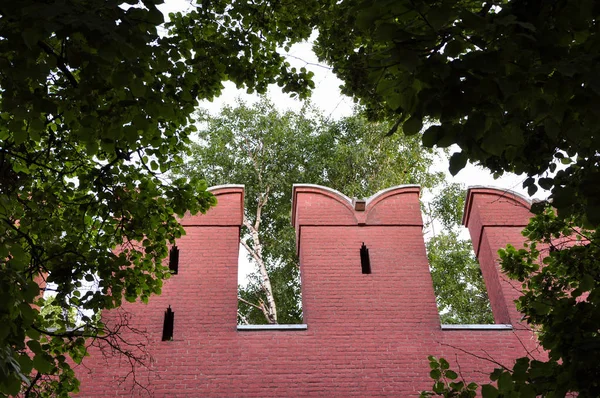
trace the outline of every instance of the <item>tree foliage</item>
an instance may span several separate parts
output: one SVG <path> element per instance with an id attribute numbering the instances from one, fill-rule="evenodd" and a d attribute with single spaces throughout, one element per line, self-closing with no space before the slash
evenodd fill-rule
<path id="1" fill-rule="evenodd" d="M 512 278 L 522 282 L 524 294 L 517 301 L 517 307 L 529 324 L 534 325 L 541 346 L 548 351 L 549 361 L 527 361 L 523 358 L 516 362 L 521 365 L 511 372 L 497 370 L 497 376 L 506 378 L 507 389 L 518 391 L 525 388 L 537 395 L 561 397 L 571 392 L 578 392 L 581 397 L 600 396 L 600 369 L 596 360 L 600 352 L 600 274 L 598 238 L 598 230 L 575 228 L 582 220 L 557 216 L 553 208 L 546 206 L 532 219 L 523 233 L 530 243 L 518 250 L 510 245 L 499 252 L 503 270 Z"/>
<path id="2" fill-rule="evenodd" d="M 373 118 L 392 116 L 397 122 L 390 132 L 402 125 L 404 134 L 418 134 L 427 120 L 437 122 L 428 127 L 422 136 L 424 145 L 445 147 L 456 143 L 461 149 L 450 159 L 450 169 L 455 174 L 470 160 L 481 164 L 496 174 L 511 172 L 529 174 L 525 184 L 532 194 L 539 187 L 552 191 L 553 204 L 561 214 L 581 214 L 583 222 L 594 225 L 600 222 L 600 196 L 598 190 L 598 163 L 597 104 L 600 100 L 598 58 L 600 50 L 597 28 L 600 5 L 592 0 L 434 0 L 383 0 L 321 1 L 310 0 L 299 2 L 244 2 L 231 4 L 223 28 L 234 26 L 235 33 L 244 28 L 271 30 L 272 37 L 293 41 L 308 38 L 316 28 L 315 51 L 321 60 L 329 64 L 344 83 L 343 91 L 365 104 Z M 206 1 L 204 9 L 224 7 L 224 1 Z M 569 166 L 552 176 L 561 162 Z"/>
<path id="3" fill-rule="evenodd" d="M 440 316 L 442 324 L 487 324 L 494 323 L 494 320 L 486 288 L 478 262 L 474 255 L 471 241 L 460 239 L 456 231 L 447 231 L 433 237 L 427 242 L 427 252 Z"/>
<path id="4" fill-rule="evenodd" d="M 66 309 L 73 305 L 92 312 L 118 307 L 123 299 L 146 301 L 151 294 L 160 292 L 162 281 L 169 273 L 160 263 L 167 253 L 167 244 L 184 233 L 175 216 L 207 210 L 214 202 L 203 181 L 195 178 L 166 181 L 162 175 L 181 162 L 190 135 L 197 99 L 211 99 L 220 93 L 224 79 L 263 92 L 269 83 L 280 83 L 286 91 L 295 91 L 304 97 L 311 83 L 309 72 L 291 70 L 275 50 L 291 41 L 275 27 L 287 23 L 299 31 L 309 29 L 299 20 L 272 21 L 255 16 L 256 23 L 233 24 L 225 2 L 216 7 L 199 7 L 191 16 L 173 15 L 167 26 L 155 0 L 73 0 L 44 2 L 25 0 L 0 4 L 0 314 L 0 395 L 13 394 L 64 396 L 78 387 L 67 357 L 78 363 L 86 352 L 85 336 L 98 337 L 106 326 L 93 317 L 83 316 L 76 336 L 67 323 L 56 318 L 51 322 L 39 313 L 40 291 L 49 282 L 56 283 L 56 304 Z M 81 280 L 99 279 L 99 290 L 78 295 Z"/>
<path id="5" fill-rule="evenodd" d="M 448 361 L 443 358 L 438 359 L 432 356 L 428 357 L 431 370 L 430 372 L 430 376 L 434 381 L 434 385 L 432 391 L 422 391 L 419 398 L 425 398 L 433 396 L 441 396 L 445 398 L 472 398 L 476 397 L 476 392 L 479 386 L 475 383 L 471 383 L 467 384 L 465 380 L 460 375 L 461 380 L 459 380 L 459 374 L 452 370 Z"/>
<path id="6" fill-rule="evenodd" d="M 68 325 L 67 328 L 74 328 L 76 327 L 78 311 L 76 307 L 72 307 L 68 309 L 63 308 L 63 306 L 56 304 L 55 300 L 56 300 L 55 296 L 44 297 L 43 305 L 40 309 L 40 316 L 46 320 L 47 320 L 49 325 L 54 324 L 58 326 L 50 329 L 54 329 L 64 324 Z"/>
<path id="7" fill-rule="evenodd" d="M 191 158 L 180 174 L 198 176 L 213 184 L 242 183 L 246 186 L 244 227 L 241 240 L 259 270 L 250 276 L 248 285 L 240 290 L 239 322 L 258 323 L 301 323 L 299 272 L 295 244 L 295 233 L 290 220 L 290 209 L 292 185 L 297 182 L 320 184 L 337 189 L 350 196 L 365 197 L 390 186 L 406 183 L 430 187 L 439 182 L 442 175 L 428 172 L 434 157 L 432 151 L 422 148 L 417 137 L 384 137 L 390 127 L 389 123 L 371 123 L 358 114 L 335 121 L 327 119 L 307 105 L 299 112 L 279 112 L 271 102 L 263 98 L 253 107 L 240 102 L 234 107 L 225 107 L 216 117 L 204 113 L 201 118 L 206 122 L 199 132 L 199 141 L 193 145 Z"/>

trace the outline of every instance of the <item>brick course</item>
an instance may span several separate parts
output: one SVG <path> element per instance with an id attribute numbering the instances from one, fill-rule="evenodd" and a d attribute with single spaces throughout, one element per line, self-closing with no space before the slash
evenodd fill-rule
<path id="1" fill-rule="evenodd" d="M 513 330 L 441 330 L 423 239 L 418 186 L 403 186 L 384 191 L 367 200 L 366 211 L 355 211 L 348 198 L 330 189 L 309 185 L 295 185 L 291 215 L 296 230 L 301 269 L 305 330 L 282 331 L 278 330 L 238 331 L 236 327 L 239 234 L 243 215 L 243 186 L 225 186 L 213 190 L 220 204 L 206 214 L 182 219 L 188 233 L 176 242 L 180 252 L 179 273 L 165 282 L 162 295 L 151 298 L 149 304 L 126 304 L 123 310 L 132 314 L 132 324 L 146 333 L 148 349 L 154 360 L 149 369 L 137 369 L 136 378 L 148 391 L 135 387 L 131 376 L 123 383 L 118 383 L 131 369 L 122 358 L 104 358 L 95 349 L 76 371 L 81 380 L 81 397 L 147 395 L 176 397 L 241 396 L 257 397 L 274 396 L 418 396 L 419 391 L 431 388 L 427 355 L 445 356 L 470 381 L 485 382 L 494 365 L 484 359 L 489 356 L 507 366 L 536 347 L 536 341 L 526 327 L 518 323 L 519 315 L 514 308 L 515 290 L 499 271 L 496 250 L 508 243 L 520 246 L 523 241 L 520 231 L 529 219 L 528 203 L 521 198 L 495 189 L 479 188 L 469 190 L 465 218 L 478 253 L 497 323 L 512 324 Z M 174 341 L 161 342 L 164 311 L 170 305 L 175 313 Z M 359 250 L 363 241 L 369 249 L 372 273 L 362 275 Z M 113 312 L 103 315 L 108 323 L 117 318 Z"/>

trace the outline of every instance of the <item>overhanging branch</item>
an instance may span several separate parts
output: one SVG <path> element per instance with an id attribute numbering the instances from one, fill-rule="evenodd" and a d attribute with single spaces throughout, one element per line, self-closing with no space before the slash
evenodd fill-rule
<path id="1" fill-rule="evenodd" d="M 55 53 L 53 49 L 46 43 L 42 41 L 38 41 L 38 46 L 40 46 L 47 54 L 52 56 L 56 59 L 58 67 L 61 71 L 66 77 L 74 88 L 78 88 L 78 83 L 76 79 L 73 75 L 69 70 L 65 63 L 65 59 L 60 55 Z"/>

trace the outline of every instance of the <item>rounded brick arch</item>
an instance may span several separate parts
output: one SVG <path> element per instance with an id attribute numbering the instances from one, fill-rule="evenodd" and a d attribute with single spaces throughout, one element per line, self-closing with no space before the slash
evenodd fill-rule
<path id="1" fill-rule="evenodd" d="M 352 199 L 338 191 L 334 189 L 314 184 L 294 184 L 292 194 L 292 225 L 298 227 L 301 218 L 303 223 L 316 224 L 328 223 L 334 220 L 339 224 L 344 224 L 353 225 L 357 223 L 352 204 Z M 303 199 L 299 202 L 298 195 L 303 195 Z M 308 218 L 303 216 L 308 213 Z"/>
<path id="2" fill-rule="evenodd" d="M 206 214 L 199 213 L 195 215 L 191 215 L 188 213 L 182 218 L 180 222 L 184 227 L 198 225 L 236 225 L 240 226 L 243 224 L 244 208 L 244 185 L 230 184 L 215 186 L 206 189 L 210 192 L 217 198 L 217 206 L 210 208 Z"/>
<path id="3" fill-rule="evenodd" d="M 380 191 L 368 198 L 366 205 L 366 225 L 423 225 L 419 202 L 420 188 L 418 185 L 400 185 Z"/>

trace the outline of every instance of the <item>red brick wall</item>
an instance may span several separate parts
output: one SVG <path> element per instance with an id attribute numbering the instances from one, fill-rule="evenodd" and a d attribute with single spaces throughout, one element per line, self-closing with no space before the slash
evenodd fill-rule
<path id="1" fill-rule="evenodd" d="M 525 203 L 496 190 L 473 190 L 469 192 L 467 224 L 476 238 L 488 285 L 499 312 L 495 320 L 505 323 L 513 322 L 514 330 L 441 330 L 423 240 L 418 187 L 406 186 L 385 191 L 367 200 L 366 212 L 355 211 L 347 197 L 323 187 L 299 185 L 294 187 L 293 221 L 297 234 L 301 267 L 304 317 L 308 329 L 289 331 L 238 331 L 236 327 L 238 239 L 242 216 L 243 188 L 227 187 L 214 190 L 220 204 L 205 215 L 184 218 L 187 234 L 177 242 L 180 252 L 179 273 L 166 282 L 161 296 L 153 297 L 148 305 L 130 303 L 123 310 L 133 313 L 131 323 L 146 333 L 149 351 L 154 359 L 149 369 L 137 369 L 136 380 L 155 396 L 361 396 L 417 396 L 420 390 L 431 388 L 427 355 L 445 356 L 470 381 L 488 381 L 484 374 L 494 368 L 493 364 L 481 358 L 490 357 L 506 366 L 536 345 L 530 333 L 517 323 L 511 301 L 515 296 L 498 273 L 495 251 L 506 243 L 521 244 L 517 223 L 524 226 L 529 216 Z M 103 359 L 96 349 L 77 370 L 82 382 L 80 396 L 119 396 L 144 395 L 146 391 L 134 386 L 131 375 L 122 385 L 117 382 L 131 370 L 127 362 L 116 358 Z M 164 310 L 170 305 L 175 313 L 174 340 L 161 342 Z M 362 275 L 359 250 L 363 241 L 369 249 L 372 273 Z M 513 211 L 498 210 L 498 206 L 512 206 Z M 104 315 L 109 322 L 115 313 Z"/>

